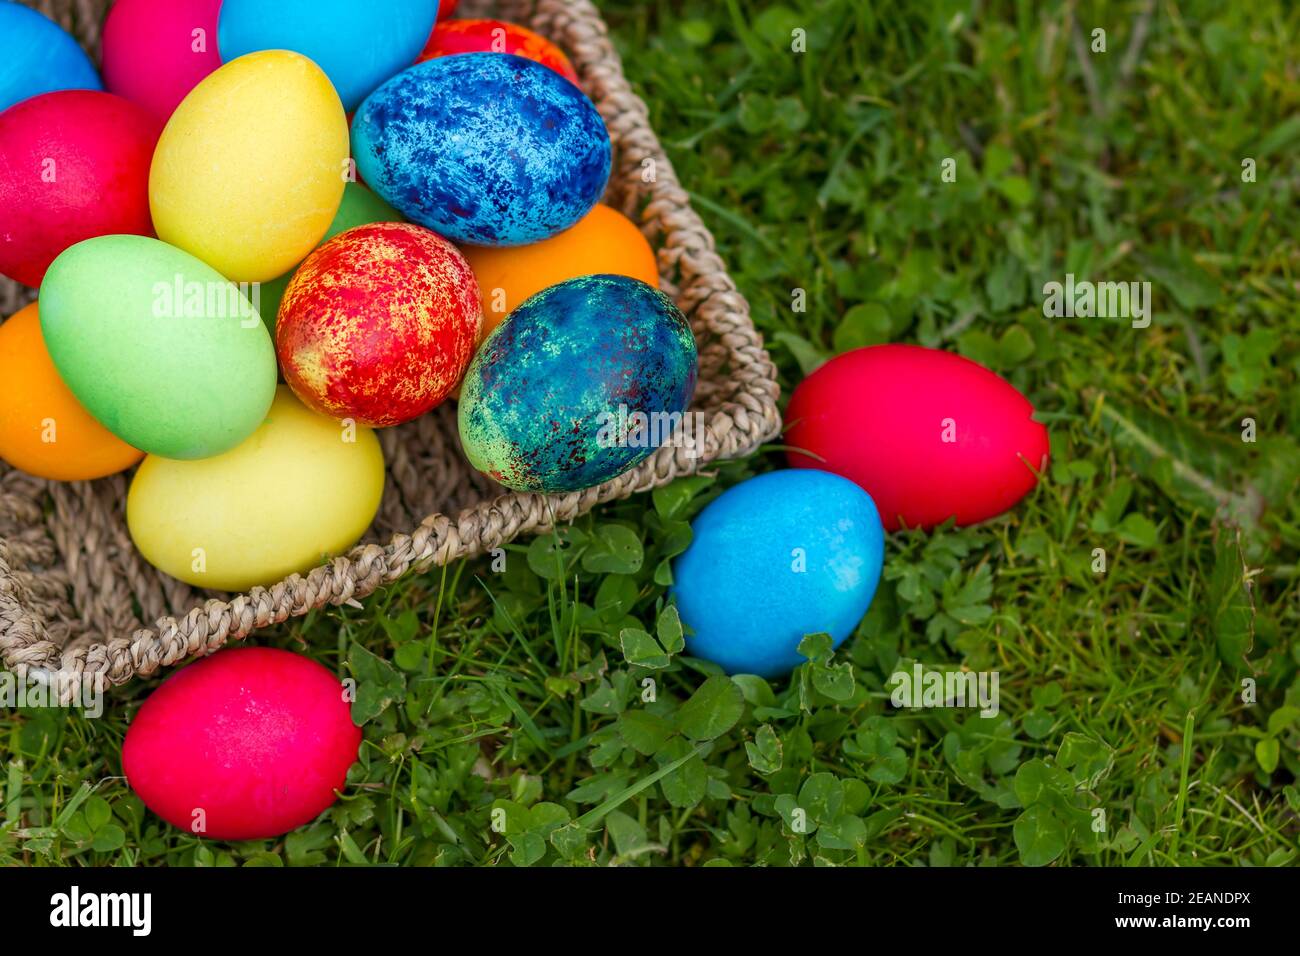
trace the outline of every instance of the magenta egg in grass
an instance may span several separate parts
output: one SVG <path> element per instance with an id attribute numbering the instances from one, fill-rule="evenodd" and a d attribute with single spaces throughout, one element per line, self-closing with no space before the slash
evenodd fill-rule
<path id="1" fill-rule="evenodd" d="M 349 699 L 341 682 L 322 665 L 299 655 L 273 648 L 249 647 L 221 651 L 179 670 L 150 695 L 131 722 L 123 746 L 123 770 L 132 789 L 153 812 L 178 828 L 215 839 L 242 840 L 276 837 L 309 822 L 334 803 L 358 752 L 362 732 L 351 720 Z"/>

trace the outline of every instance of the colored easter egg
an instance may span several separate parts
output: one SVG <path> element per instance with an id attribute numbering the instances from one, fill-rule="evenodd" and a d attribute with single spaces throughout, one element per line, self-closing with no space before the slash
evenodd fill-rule
<path id="1" fill-rule="evenodd" d="M 385 0 L 376 3 L 363 0 L 279 0 L 271 5 L 262 0 L 225 0 L 220 12 L 219 40 L 222 59 L 228 62 L 251 52 L 278 49 L 291 50 L 305 55 L 322 68 L 338 92 L 346 110 L 351 111 L 377 86 L 415 61 L 434 24 L 438 6 L 437 0 Z"/>
<path id="2" fill-rule="evenodd" d="M 442 56 L 475 52 L 489 52 L 515 54 L 539 62 L 555 71 L 576 85 L 580 82 L 571 62 L 559 47 L 541 35 L 520 25 L 493 19 L 464 19 L 437 23 L 420 57 L 420 61 Z"/>
<path id="3" fill-rule="evenodd" d="M 469 266 L 453 244 L 417 224 L 375 223 L 346 230 L 313 252 L 294 273 L 282 300 L 276 327 L 276 344 L 285 380 L 308 406 L 324 414 L 379 427 L 415 419 L 441 402 L 461 378 L 473 352 L 481 320 L 478 289 Z"/>
<path id="4" fill-rule="evenodd" d="M 61 378 L 90 414 L 119 438 L 144 451 L 172 458 L 200 458 L 220 453 L 240 443 L 262 422 L 274 396 L 276 373 L 274 349 L 265 327 L 241 290 L 203 262 L 156 239 L 126 235 L 97 237 L 74 245 L 57 258 L 47 272 L 40 291 L 40 316 L 45 343 Z"/>
<path id="5" fill-rule="evenodd" d="M 674 436 L 695 389 L 698 353 L 688 322 L 671 300 L 659 290 L 627 276 L 599 275 L 568 280 L 537 294 L 515 309 L 482 344 L 464 378 L 458 412 L 461 442 L 471 465 L 513 490 L 551 493 L 573 491 L 604 483 L 640 463 L 669 438 L 694 441 L 694 431 L 685 427 Z"/>
<path id="6" fill-rule="evenodd" d="M 674 561 L 672 594 L 687 633 L 686 653 L 717 663 L 729 673 L 749 673 L 768 678 L 782 676 L 804 661 L 797 649 L 804 635 L 827 632 L 837 648 L 855 629 L 868 610 L 880 579 L 883 557 L 883 530 L 872 499 L 852 482 L 824 471 L 787 470 L 766 473 L 733 486 L 705 507 L 693 521 L 690 547 Z"/>
<path id="7" fill-rule="evenodd" d="M 149 167 L 162 124 L 137 104 L 107 93 L 87 90 L 66 90 L 37 95 L 0 114 L 0 206 L 0 273 L 32 287 L 39 285 L 48 266 L 61 251 L 86 238 L 113 234 L 153 235 L 148 196 Z"/>
<path id="8" fill-rule="evenodd" d="M 17 468 L 40 477 L 65 481 L 90 480 L 118 472 L 141 460 L 143 453 L 121 441 L 104 428 L 80 405 L 59 376 L 43 343 L 37 303 L 31 303 L 0 325 L 0 458 Z"/>
<path id="9" fill-rule="evenodd" d="M 280 386 L 263 423 L 243 442 L 225 453 L 198 461 L 178 461 L 148 455 L 135 474 L 128 495 L 126 521 L 139 553 L 160 570 L 194 586 L 241 592 L 257 585 L 269 587 L 291 574 L 307 572 L 331 555 L 346 553 L 364 534 L 377 512 L 384 486 L 384 461 L 376 435 L 364 426 L 345 425 L 305 408 L 285 386 Z"/>
<path id="10" fill-rule="evenodd" d="M 222 0 L 117 0 L 110 8 L 102 30 L 102 65 L 104 82 L 107 89 L 143 106 L 163 122 L 169 118 L 183 98 L 203 79 L 221 65 L 217 39 L 217 22 Z"/>
<path id="11" fill-rule="evenodd" d="M 355 226 L 379 222 L 403 222 L 402 215 L 366 187 L 356 182 L 347 182 L 338 211 L 322 239 L 322 243 Z M 280 304 L 294 269 L 279 277 L 259 285 L 259 297 L 256 303 L 259 313 L 273 333 Z"/>
<path id="12" fill-rule="evenodd" d="M 325 239 L 330 239 L 342 232 L 357 226 L 380 222 L 402 222 L 403 218 L 399 212 L 372 191 L 365 186 L 354 182 L 350 182 L 345 185 L 343 200 L 335 217 L 326 233 Z"/>
<path id="13" fill-rule="evenodd" d="M 357 757 L 362 733 L 353 721 L 345 687 L 329 670 L 311 659 L 272 647 L 241 647 L 224 650 L 186 666 L 162 683 L 145 701 L 130 723 L 122 747 L 122 768 L 130 786 L 150 810 L 174 826 L 203 837 L 234 841 L 277 837 L 313 820 L 336 801 L 336 792 L 345 789 L 347 772 Z"/>
<path id="14" fill-rule="evenodd" d="M 151 208 L 157 236 L 203 260 L 233 281 L 265 281 L 283 274 L 317 245 L 339 208 L 348 164 L 348 127 L 339 99 L 325 74 L 306 57 L 282 49 L 250 54 L 226 64 L 201 81 L 176 108 L 158 142 L 148 182 Z"/>
<path id="15" fill-rule="evenodd" d="M 483 305 L 484 335 L 489 334 L 510 311 L 538 292 L 567 279 L 596 274 L 626 275 L 657 287 L 659 282 L 655 253 L 637 227 L 618 211 L 598 203 L 574 226 L 540 242 L 514 247 L 492 247 L 464 246 L 463 251 L 477 278 Z"/>
<path id="16" fill-rule="evenodd" d="M 0 111 L 33 96 L 57 90 L 75 89 L 102 90 L 101 81 L 90 60 L 75 39 L 45 15 L 20 4 L 3 0 L 0 4 Z"/>
<path id="17" fill-rule="evenodd" d="M 1008 510 L 1034 487 L 1050 453 L 1047 427 L 1032 420 L 1034 410 L 1028 399 L 997 374 L 960 355 L 911 345 L 892 344 L 861 348 L 836 357 L 818 369 L 795 389 L 785 415 L 788 426 L 785 436 L 790 466 L 832 471 L 858 482 L 877 503 L 885 529 L 932 528 L 954 517 L 958 527 L 980 522 Z"/>
<path id="18" fill-rule="evenodd" d="M 459 4 L 459 0 L 441 0 L 437 14 L 437 19 L 440 21 L 450 18 L 455 12 Z"/>
<path id="19" fill-rule="evenodd" d="M 408 218 L 455 241 L 483 245 L 517 245 L 545 239 L 579 221 L 601 197 L 610 174 L 611 144 L 603 122 L 593 104 L 578 88 L 547 67 L 523 57 L 489 53 L 471 53 L 430 59 L 398 74 L 370 95 L 356 113 L 352 126 L 354 155 L 365 182 Z"/>

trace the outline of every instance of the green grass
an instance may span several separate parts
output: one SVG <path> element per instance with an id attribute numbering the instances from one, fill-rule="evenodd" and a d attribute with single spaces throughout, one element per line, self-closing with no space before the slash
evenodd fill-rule
<path id="1" fill-rule="evenodd" d="M 676 647 L 673 613 L 664 611 L 664 560 L 682 549 L 687 520 L 727 485 L 783 462 L 775 449 L 589 515 L 558 537 L 515 542 L 502 575 L 482 560 L 434 570 L 351 608 L 320 613 L 255 639 L 311 655 L 359 682 L 366 739 L 346 796 L 316 822 L 280 840 L 234 845 L 198 841 L 147 814 L 121 780 L 120 745 L 131 714 L 152 687 L 139 681 L 116 693 L 103 720 L 29 711 L 0 718 L 8 759 L 0 863 L 276 864 L 1028 864 L 1295 865 L 1298 836 L 1300 459 L 1300 260 L 1294 223 L 1300 142 L 1299 7 L 1276 0 L 1249 3 L 813 2 L 690 2 L 604 5 L 631 76 L 651 107 L 653 122 L 750 303 L 789 389 L 823 357 L 863 344 L 899 340 L 956 350 L 993 367 L 1028 395 L 1051 428 L 1054 462 L 1038 490 L 1008 515 L 976 528 L 890 538 L 879 597 L 855 636 L 830 660 L 820 652 L 788 681 L 727 680 L 677 653 L 657 671 L 627 662 L 619 634 L 641 629 Z M 1001 708 L 993 720 L 955 709 L 894 711 L 885 682 L 901 660 L 1000 672 Z M 1069 272 L 1099 280 L 1152 281 L 1156 316 L 1147 330 L 1119 320 L 1043 318 L 1041 286 Z M 1107 53 L 1089 53 L 1093 28 L 1107 30 Z M 792 28 L 807 30 L 807 53 L 790 52 Z M 940 180 L 944 158 L 956 159 L 957 182 Z M 1245 417 L 1256 421 L 1257 442 L 1240 440 Z M 1245 158 L 1256 160 L 1256 182 L 1241 181 Z M 793 289 L 806 290 L 807 311 L 792 310 Z M 655 680 L 656 702 L 642 702 L 644 678 Z M 1094 548 L 1105 549 L 1106 572 L 1094 572 Z M 504 809 L 505 834 L 493 831 L 493 809 Z"/>

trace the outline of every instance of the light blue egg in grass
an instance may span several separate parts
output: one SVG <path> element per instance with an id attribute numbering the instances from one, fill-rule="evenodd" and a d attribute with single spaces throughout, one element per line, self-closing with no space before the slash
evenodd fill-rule
<path id="1" fill-rule="evenodd" d="M 682 620 L 692 632 L 686 638 L 686 653 L 721 665 L 728 673 L 748 673 L 770 678 L 786 675 L 804 660 L 796 650 L 804 635 L 826 632 L 837 647 L 850 635 L 867 612 L 879 582 L 883 559 L 883 528 L 871 497 L 852 481 L 827 472 L 799 469 L 766 473 L 732 487 L 707 506 L 693 521 L 691 547 L 674 561 L 672 591 Z"/>

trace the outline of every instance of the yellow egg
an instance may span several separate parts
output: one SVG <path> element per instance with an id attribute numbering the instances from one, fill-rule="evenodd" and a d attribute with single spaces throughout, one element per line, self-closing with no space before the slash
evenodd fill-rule
<path id="1" fill-rule="evenodd" d="M 341 102 L 326 74 L 308 58 L 284 50 L 270 50 L 241 56 L 208 75 L 183 100 L 160 135 L 150 170 L 149 199 L 157 237 L 202 259 L 232 281 L 265 281 L 278 277 L 307 255 L 322 239 L 340 205 L 349 161 L 348 127 Z"/>
<path id="2" fill-rule="evenodd" d="M 211 458 L 183 461 L 148 455 L 130 485 L 127 503 L 128 528 L 139 552 L 157 568 L 194 586 L 239 592 L 255 585 L 269 586 L 293 572 L 305 572 L 330 556 L 347 551 L 364 534 L 378 509 L 384 486 L 384 462 L 379 442 L 371 429 L 341 423 L 308 410 L 282 384 L 263 424 L 247 439 L 232 450 Z"/>

